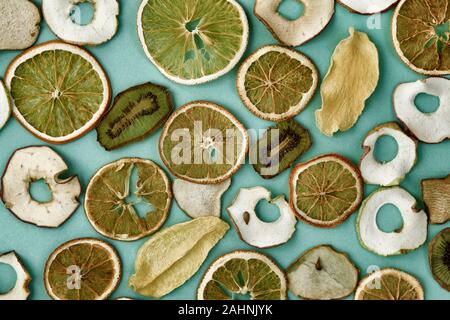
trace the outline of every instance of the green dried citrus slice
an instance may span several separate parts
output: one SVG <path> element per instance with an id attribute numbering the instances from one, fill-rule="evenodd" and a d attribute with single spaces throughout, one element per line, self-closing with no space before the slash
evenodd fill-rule
<path id="1" fill-rule="evenodd" d="M 402 0 L 399 4 L 394 14 L 392 22 L 392 34 L 395 48 L 400 57 L 410 68 L 419 73 L 430 75 L 445 75 L 450 73 L 450 0 Z"/>
<path id="2" fill-rule="evenodd" d="M 252 251 L 235 251 L 219 258 L 211 265 L 200 283 L 197 294 L 198 300 L 232 300 L 242 295 L 249 295 L 252 300 L 283 300 L 287 299 L 287 282 L 285 274 L 276 264 L 272 259 L 263 254 Z"/>
<path id="3" fill-rule="evenodd" d="M 248 150 L 249 140 L 246 129 L 231 113 L 221 106 L 205 101 L 194 101 L 180 108 L 167 121 L 161 135 L 159 147 L 162 160 L 170 171 L 179 178 L 190 182 L 202 184 L 215 184 L 225 181 L 238 171 L 244 162 Z"/>
<path id="4" fill-rule="evenodd" d="M 103 235 L 116 240 L 131 241 L 142 238 L 158 230 L 166 220 L 171 204 L 172 194 L 169 180 L 163 170 L 152 161 L 136 158 L 124 158 L 103 167 L 94 175 L 89 184 L 86 192 L 85 207 L 87 218 L 95 229 Z M 145 217 L 141 217 L 138 211 L 138 206 L 142 206 L 145 211 Z M 133 179 L 133 172 L 135 172 L 136 179 Z"/>
<path id="5" fill-rule="evenodd" d="M 109 79 L 96 59 L 86 50 L 76 46 L 57 41 L 53 41 L 36 46 L 26 51 L 13 60 L 6 71 L 5 78 L 6 85 L 10 91 L 13 103 L 13 113 L 20 123 L 35 136 L 47 142 L 59 144 L 69 142 L 82 136 L 95 127 L 108 107 L 111 95 Z"/>
<path id="6" fill-rule="evenodd" d="M 223 75 L 229 71 L 238 63 L 246 49 L 249 31 L 248 22 L 244 10 L 235 0 L 143 0 L 138 13 L 138 31 L 141 42 L 148 57 L 165 76 L 176 82 L 188 85 L 193 85 L 213 80 Z"/>
<path id="7" fill-rule="evenodd" d="M 252 113 L 261 118 L 266 120 L 278 122 L 292 118 L 301 112 L 307 105 L 314 95 L 318 85 L 319 79 L 319 74 L 314 64 L 309 58 L 297 51 L 287 48 L 279 46 L 266 46 L 261 48 L 251 55 L 241 66 L 238 73 L 237 82 L 237 86 L 239 94 L 244 104 Z"/>
<path id="8" fill-rule="evenodd" d="M 105 300 L 115 290 L 119 283 L 121 278 L 121 264 L 120 259 L 115 249 L 107 243 L 94 238 L 85 238 L 83 239 L 78 239 L 67 242 L 58 247 L 49 257 L 45 266 L 44 279 L 45 287 L 50 297 L 55 300 Z"/>
<path id="9" fill-rule="evenodd" d="M 355 300 L 424 300 L 424 291 L 419 281 L 411 275 L 399 270 L 388 268 L 374 272 L 361 280 L 355 294 Z"/>
<path id="10" fill-rule="evenodd" d="M 363 188 L 363 182 L 359 171 L 350 161 L 339 155 L 333 154 L 318 157 L 307 162 L 298 165 L 292 170 L 289 182 L 290 194 L 290 205 L 299 218 L 312 225 L 327 228 L 331 228 L 344 222 L 361 204 L 364 191 Z"/>
<path id="11" fill-rule="evenodd" d="M 429 264 L 434 278 L 445 290 L 450 291 L 450 228 L 446 228 L 439 233 L 432 241 L 429 247 Z"/>

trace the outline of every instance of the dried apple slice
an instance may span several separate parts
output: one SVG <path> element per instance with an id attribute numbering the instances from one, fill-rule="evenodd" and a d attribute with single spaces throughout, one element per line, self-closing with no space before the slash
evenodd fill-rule
<path id="1" fill-rule="evenodd" d="M 7 90 L 3 82 L 0 79 L 0 129 L 2 129 L 3 128 L 10 117 L 11 113 L 11 104 L 9 92 Z"/>
<path id="2" fill-rule="evenodd" d="M 26 300 L 30 294 L 29 285 L 31 277 L 28 271 L 24 265 L 21 261 L 19 256 L 14 252 L 8 252 L 0 255 L 0 264 L 4 264 L 8 265 L 12 267 L 16 273 L 16 282 L 14 287 L 8 292 L 0 295 L 0 300 Z"/>
<path id="3" fill-rule="evenodd" d="M 441 224 L 445 223 L 450 220 L 450 174 L 446 178 L 440 179 L 427 179 L 422 181 L 422 197 L 425 204 L 428 210 L 429 215 L 430 219 L 430 223 L 435 224 Z"/>
<path id="4" fill-rule="evenodd" d="M 383 12 L 387 10 L 397 3 L 400 0 L 337 0 L 338 2 L 352 12 L 365 15 L 369 15 Z"/>

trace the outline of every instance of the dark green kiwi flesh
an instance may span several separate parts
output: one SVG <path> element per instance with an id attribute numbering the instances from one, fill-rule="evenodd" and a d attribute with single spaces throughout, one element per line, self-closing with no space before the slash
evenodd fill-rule
<path id="1" fill-rule="evenodd" d="M 432 241 L 429 248 L 429 262 L 432 273 L 435 279 L 442 287 L 448 291 L 450 291 L 450 228 L 446 228 L 439 233 Z"/>

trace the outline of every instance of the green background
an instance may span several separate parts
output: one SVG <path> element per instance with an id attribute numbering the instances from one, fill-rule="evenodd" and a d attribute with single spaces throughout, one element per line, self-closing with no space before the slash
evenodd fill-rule
<path id="1" fill-rule="evenodd" d="M 332 138 L 324 137 L 315 126 L 314 112 L 322 105 L 318 92 L 307 109 L 295 118 L 311 131 L 314 146 L 300 159 L 303 161 L 324 153 L 339 153 L 357 163 L 362 154 L 361 143 L 367 132 L 375 126 L 384 122 L 396 120 L 392 106 L 392 92 L 398 83 L 416 81 L 422 77 L 406 67 L 397 56 L 392 44 L 390 33 L 391 10 L 381 16 L 381 28 L 369 30 L 367 26 L 368 17 L 350 13 L 336 3 L 336 14 L 326 29 L 316 38 L 297 49 L 311 57 L 320 71 L 322 80 L 326 73 L 332 53 L 339 41 L 347 37 L 349 27 L 366 32 L 379 49 L 381 76 L 377 90 L 368 101 L 365 111 L 355 126 L 345 133 L 339 133 Z M 225 76 L 208 84 L 192 87 L 175 84 L 163 77 L 146 57 L 138 39 L 136 28 L 136 15 L 140 0 L 121 0 L 120 26 L 117 34 L 112 40 L 98 47 L 89 48 L 103 65 L 111 80 L 114 95 L 131 86 L 150 81 L 169 87 L 177 107 L 193 100 L 204 99 L 223 105 L 242 121 L 247 128 L 258 129 L 268 127 L 270 123 L 257 118 L 244 107 L 239 98 L 235 86 L 236 68 Z M 371 253 L 362 248 L 357 239 L 355 228 L 356 213 L 341 226 L 329 230 L 316 228 L 299 221 L 294 237 L 286 244 L 279 247 L 260 251 L 272 256 L 282 267 L 286 267 L 307 249 L 320 244 L 330 244 L 337 249 L 348 253 L 360 270 L 360 275 L 365 276 L 370 266 L 395 267 L 415 275 L 424 286 L 427 299 L 449 299 L 450 295 L 433 280 L 427 262 L 427 244 L 406 255 L 384 258 Z M 55 248 L 64 242 L 78 237 L 103 237 L 96 233 L 87 220 L 82 207 L 62 226 L 53 230 L 40 228 L 21 222 L 0 205 L 0 252 L 16 250 L 30 271 L 33 279 L 31 283 L 32 299 L 48 299 L 43 283 L 43 270 L 46 259 Z M 103 165 L 126 156 L 135 156 L 151 159 L 162 165 L 157 148 L 160 131 L 144 141 L 113 152 L 105 152 L 97 142 L 95 130 L 81 139 L 66 145 L 53 147 L 66 161 L 70 168 L 69 174 L 79 175 L 84 191 L 91 176 Z M 450 173 L 450 141 L 435 145 L 419 144 L 419 158 L 416 165 L 401 185 L 415 196 L 421 206 L 420 180 L 427 178 L 443 177 Z M 241 187 L 265 186 L 275 195 L 288 193 L 288 171 L 268 182 L 259 177 L 250 165 L 246 165 L 234 176 L 232 185 L 223 197 L 222 216 L 226 221 L 230 221 L 225 209 Z M 200 270 L 186 283 L 164 299 L 194 299 L 199 281 L 210 263 L 220 255 L 238 249 L 252 249 L 241 240 L 232 226 L 225 237 L 212 251 Z M 46 145 L 20 126 L 15 120 L 11 119 L 0 133 L 0 168 L 2 172 L 9 157 L 16 149 L 32 145 Z M 113 293 L 112 298 L 123 296 L 139 298 L 126 284 L 133 271 L 136 252 L 145 240 L 129 243 L 107 240 L 118 249 L 123 263 L 123 278 L 117 291 Z M 253 0 L 240 0 L 246 11 L 250 24 L 250 39 L 246 56 L 263 45 L 278 43 L 253 13 Z M 189 219 L 174 203 L 166 227 Z M 382 213 L 381 224 L 393 228 L 399 219 L 394 210 Z M 0 52 L 0 74 L 4 73 L 7 65 L 19 52 Z M 0 270 L 0 291 L 5 291 L 11 283 L 6 276 L 13 274 L 3 266 Z M 56 38 L 43 21 L 38 43 Z M 429 227 L 429 240 L 449 223 L 445 225 Z M 365 191 L 367 195 L 377 188 L 369 185 Z M 385 151 L 378 152 L 383 156 L 392 151 L 387 146 Z M 272 209 L 267 205 L 261 209 Z M 269 214 L 272 219 L 277 215 Z"/>

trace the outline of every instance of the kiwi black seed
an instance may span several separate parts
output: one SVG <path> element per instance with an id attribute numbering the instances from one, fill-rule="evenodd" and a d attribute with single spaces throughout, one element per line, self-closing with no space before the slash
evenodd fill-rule
<path id="1" fill-rule="evenodd" d="M 271 179 L 290 167 L 300 156 L 310 149 L 312 144 L 311 137 L 307 129 L 305 128 L 296 121 L 292 119 L 287 121 L 281 122 L 272 127 L 269 127 L 259 141 L 252 146 L 251 154 L 255 171 L 259 173 L 264 179 Z"/>
<path id="2" fill-rule="evenodd" d="M 138 86 L 132 87 L 117 95 L 111 108 L 105 117 L 97 128 L 98 140 L 103 147 L 108 151 L 116 149 L 134 142 L 142 140 L 150 135 L 158 129 L 170 115 L 173 109 L 171 96 L 168 90 L 164 87 L 150 83 L 146 83 Z"/>
<path id="3" fill-rule="evenodd" d="M 429 262 L 432 273 L 435 279 L 442 287 L 448 291 L 450 291 L 450 228 L 446 228 L 439 233 L 432 241 L 429 248 Z"/>

